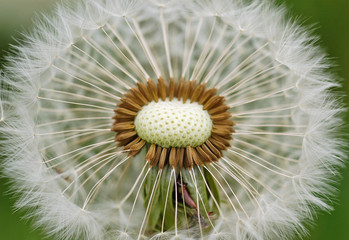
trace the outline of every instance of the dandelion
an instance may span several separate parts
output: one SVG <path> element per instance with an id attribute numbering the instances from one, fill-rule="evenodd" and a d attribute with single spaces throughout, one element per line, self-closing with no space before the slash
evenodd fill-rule
<path id="1" fill-rule="evenodd" d="M 38 27 L 15 49 L 17 53 L 10 57 L 1 80 L 0 125 L 2 154 L 6 158 L 2 164 L 5 175 L 11 179 L 14 193 L 20 196 L 15 207 L 28 209 L 28 216 L 35 219 L 35 226 L 43 228 L 47 235 L 62 239 L 286 239 L 306 233 L 304 224 L 313 219 L 316 210 L 331 210 L 328 199 L 333 193 L 332 183 L 335 179 L 343 157 L 336 131 L 341 122 L 338 115 L 342 110 L 330 90 L 338 85 L 326 71 L 329 66 L 326 56 L 315 44 L 316 38 L 309 36 L 304 29 L 284 19 L 284 10 L 262 0 L 247 4 L 237 0 L 171 1 L 165 0 L 128 1 L 124 0 L 79 1 L 71 6 L 59 4 L 53 17 L 44 17 L 37 23 Z"/>

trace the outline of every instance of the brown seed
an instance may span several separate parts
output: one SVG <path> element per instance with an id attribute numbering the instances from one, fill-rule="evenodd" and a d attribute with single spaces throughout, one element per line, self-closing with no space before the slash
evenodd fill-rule
<path id="1" fill-rule="evenodd" d="M 119 134 L 115 137 L 115 141 L 120 141 L 128 139 L 133 137 L 137 135 L 138 134 L 134 131 L 126 131 L 128 132 L 123 132 Z"/>
<path id="2" fill-rule="evenodd" d="M 197 101 L 201 96 L 205 89 L 205 84 L 202 84 L 200 85 L 194 89 L 193 94 L 192 94 L 190 102 L 192 103 Z"/>
<path id="3" fill-rule="evenodd" d="M 137 116 L 137 112 L 133 111 L 129 109 L 123 108 L 117 108 L 115 112 L 122 115 L 132 116 L 133 117 Z"/>
<path id="4" fill-rule="evenodd" d="M 126 98 L 130 99 L 136 103 L 140 106 L 143 106 L 144 105 L 142 101 L 140 101 L 140 99 L 135 96 L 133 92 L 129 91 L 131 92 L 128 92 L 124 94 L 125 98 Z"/>
<path id="5" fill-rule="evenodd" d="M 146 161 L 152 161 L 154 159 L 156 151 L 156 145 L 154 144 L 152 144 L 149 149 L 146 156 Z"/>
<path id="6" fill-rule="evenodd" d="M 135 117 L 130 115 L 120 114 L 120 113 L 115 116 L 116 117 L 118 122 L 123 122 L 134 121 L 134 119 Z"/>
<path id="7" fill-rule="evenodd" d="M 196 150 L 196 148 L 194 148 L 190 147 L 192 151 L 191 150 L 192 154 L 192 158 L 194 162 L 197 166 L 200 166 L 204 164 L 202 159 L 200 157 Z"/>
<path id="8" fill-rule="evenodd" d="M 188 169 L 192 169 L 193 165 L 193 160 L 192 147 L 188 146 L 187 145 L 186 152 L 186 159 L 183 160 L 185 160 L 184 162 L 184 166 Z"/>
<path id="9" fill-rule="evenodd" d="M 120 147 L 124 147 L 125 149 L 125 146 L 137 138 L 137 136 L 127 139 L 118 141 L 117 140 L 118 144 L 117 146 Z"/>
<path id="10" fill-rule="evenodd" d="M 179 148 L 178 151 L 177 156 L 178 154 L 178 161 L 179 171 L 181 171 L 183 167 L 185 155 L 185 149 L 183 148 Z"/>
<path id="11" fill-rule="evenodd" d="M 187 101 L 190 96 L 190 93 L 192 82 L 187 82 L 184 84 L 183 91 L 182 100 L 184 104 Z"/>
<path id="12" fill-rule="evenodd" d="M 136 127 L 133 124 L 133 122 L 123 122 L 121 123 L 115 123 L 117 124 L 113 125 L 112 130 L 115 131 L 121 131 L 132 130 Z"/>
<path id="13" fill-rule="evenodd" d="M 150 78 L 148 81 L 148 86 L 147 84 L 148 91 L 149 91 L 151 95 L 153 100 L 156 102 L 158 102 L 158 99 L 157 88 L 153 80 Z"/>
<path id="14" fill-rule="evenodd" d="M 215 122 L 213 123 L 220 121 L 229 119 L 231 116 L 232 115 L 228 112 L 224 112 L 216 115 L 211 115 L 211 119 Z"/>
<path id="15" fill-rule="evenodd" d="M 216 134 L 223 137 L 229 137 L 231 134 L 230 128 L 219 127 L 216 126 L 212 129 L 212 133 Z"/>
<path id="16" fill-rule="evenodd" d="M 231 139 L 231 135 L 228 136 L 230 137 L 226 139 L 218 135 L 213 133 L 211 136 L 211 138 L 215 139 L 216 140 L 223 144 L 227 147 L 231 146 L 230 145 L 229 140 Z"/>
<path id="17" fill-rule="evenodd" d="M 163 78 L 160 77 L 158 80 L 158 95 L 164 102 L 166 99 L 167 91 L 166 87 L 167 88 L 165 83 L 164 82 Z"/>
<path id="18" fill-rule="evenodd" d="M 174 147 L 170 149 L 169 162 L 173 170 L 177 165 L 178 163 L 177 153 L 176 152 L 176 148 Z"/>
<path id="19" fill-rule="evenodd" d="M 218 158 L 224 157 L 223 156 L 222 151 L 217 148 L 210 142 L 210 144 L 206 143 L 208 144 L 206 144 L 209 148 L 217 157 Z"/>
<path id="20" fill-rule="evenodd" d="M 190 83 L 189 88 L 189 96 L 191 96 L 193 94 L 194 90 L 197 86 L 196 82 L 197 81 L 193 80 L 188 83 Z"/>
<path id="21" fill-rule="evenodd" d="M 222 143 L 218 141 L 211 137 L 206 141 L 210 141 L 214 147 L 218 149 L 220 151 L 225 150 L 227 149 L 225 145 Z"/>
<path id="22" fill-rule="evenodd" d="M 121 98 L 121 102 L 118 106 L 118 107 L 122 107 L 130 109 L 130 110 L 139 111 L 143 108 L 142 107 L 131 99 L 132 98 L 123 98 L 122 100 Z"/>
<path id="23" fill-rule="evenodd" d="M 210 157 L 211 161 L 217 161 L 220 156 L 221 152 L 216 149 L 217 150 L 217 154 L 213 153 L 215 152 L 211 150 L 207 145 L 207 143 L 206 143 L 201 146 L 203 150 Z"/>
<path id="24" fill-rule="evenodd" d="M 178 99 L 179 100 L 182 98 L 183 94 L 183 90 L 185 83 L 185 82 L 184 78 L 181 78 L 176 92 L 176 96 Z"/>
<path id="25" fill-rule="evenodd" d="M 134 88 L 129 91 L 133 92 L 133 95 L 142 103 L 139 105 L 144 106 L 142 105 L 147 105 L 149 102 L 148 101 L 138 88 Z"/>
<path id="26" fill-rule="evenodd" d="M 157 146 L 155 155 L 153 159 L 150 163 L 151 168 L 152 167 L 156 165 L 160 159 L 161 154 L 162 152 L 162 148 L 161 146 Z"/>
<path id="27" fill-rule="evenodd" d="M 208 113 L 211 115 L 213 115 L 221 113 L 226 111 L 230 109 L 227 105 L 222 104 L 208 110 Z"/>
<path id="28" fill-rule="evenodd" d="M 144 95 L 146 99 L 150 102 L 153 100 L 148 88 L 147 87 L 145 84 L 138 82 L 137 84 L 138 88 L 143 95 Z"/>
<path id="29" fill-rule="evenodd" d="M 170 79 L 169 90 L 169 99 L 170 101 L 174 98 L 176 89 L 176 84 L 173 78 Z"/>
<path id="30" fill-rule="evenodd" d="M 232 120 L 226 119 L 227 120 L 215 121 L 214 120 L 214 124 L 219 126 L 222 125 L 226 125 L 231 127 L 236 125 L 235 124 Z"/>
<path id="31" fill-rule="evenodd" d="M 159 169 L 163 169 L 166 163 L 167 154 L 167 150 L 166 148 L 162 148 L 162 151 L 160 157 L 159 165 Z"/>
<path id="32" fill-rule="evenodd" d="M 224 97 L 219 96 L 216 96 L 212 97 L 206 101 L 203 108 L 204 110 L 208 110 L 217 106 L 218 104 L 218 106 L 224 101 Z"/>
<path id="33" fill-rule="evenodd" d="M 195 148 L 196 150 L 203 162 L 209 163 L 212 162 L 210 155 L 205 152 L 202 147 L 199 146 Z"/>
<path id="34" fill-rule="evenodd" d="M 130 154 L 128 154 L 132 157 L 136 155 L 137 155 L 144 145 L 145 145 L 146 141 L 142 140 L 141 141 L 137 143 L 130 147 Z"/>
<path id="35" fill-rule="evenodd" d="M 217 90 L 218 89 L 212 88 L 214 89 L 210 89 L 205 91 L 204 92 L 200 98 L 198 102 L 199 104 L 204 105 L 206 102 L 207 101 L 213 96 L 216 94 Z"/>
<path id="36" fill-rule="evenodd" d="M 142 140 L 140 137 L 138 137 L 132 141 L 125 146 L 124 148 L 125 150 L 129 150 L 132 146 L 138 143 Z"/>

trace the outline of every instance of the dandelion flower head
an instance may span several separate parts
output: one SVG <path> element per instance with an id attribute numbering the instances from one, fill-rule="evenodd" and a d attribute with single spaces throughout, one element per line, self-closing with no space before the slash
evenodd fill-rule
<path id="1" fill-rule="evenodd" d="M 5 174 L 13 182 L 13 191 L 20 196 L 15 207 L 28 209 L 28 216 L 34 218 L 36 226 L 59 239 L 287 239 L 304 234 L 304 223 L 313 219 L 317 209 L 330 210 L 327 200 L 333 193 L 331 185 L 341 164 L 341 142 L 336 136 L 336 130 L 341 121 L 338 115 L 341 111 L 338 102 L 330 90 L 338 85 L 326 71 L 329 65 L 325 54 L 315 45 L 316 39 L 295 23 L 285 20 L 284 10 L 266 1 L 247 2 L 236 0 L 142 0 L 96 0 L 57 5 L 54 15 L 37 20 L 37 26 L 15 50 L 16 54 L 7 58 L 8 63 L 1 78 L 0 118 L 1 150 L 6 159 L 1 164 Z"/>

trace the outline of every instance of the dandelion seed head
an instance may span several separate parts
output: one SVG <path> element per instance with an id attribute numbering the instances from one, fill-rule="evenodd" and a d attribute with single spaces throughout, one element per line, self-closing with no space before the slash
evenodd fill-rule
<path id="1" fill-rule="evenodd" d="M 304 222 L 313 220 L 316 210 L 331 210 L 327 200 L 333 193 L 332 183 L 342 162 L 341 140 L 337 135 L 342 109 L 330 89 L 339 86 L 325 70 L 330 66 L 324 53 L 315 44 L 317 39 L 296 23 L 285 20 L 285 10 L 265 1 L 244 2 L 223 0 L 188 1 L 154 0 L 145 1 L 100 0 L 58 5 L 53 16 L 42 16 L 36 27 L 15 50 L 16 54 L 7 58 L 8 63 L 1 78 L 0 118 L 1 150 L 6 159 L 2 164 L 3 171 L 13 184 L 13 192 L 20 197 L 15 207 L 29 209 L 28 216 L 34 218 L 37 226 L 59 239 L 266 239 L 288 239 L 306 232 Z"/>

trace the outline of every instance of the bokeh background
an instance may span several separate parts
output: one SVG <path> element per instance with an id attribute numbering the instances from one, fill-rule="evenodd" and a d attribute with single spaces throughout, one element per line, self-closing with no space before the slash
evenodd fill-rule
<path id="1" fill-rule="evenodd" d="M 320 44 L 329 54 L 338 65 L 331 71 L 336 72 L 343 86 L 341 90 L 347 95 L 344 99 L 345 103 L 349 105 L 349 13 L 349 0 L 278 0 L 277 2 L 287 5 L 290 17 L 297 18 L 306 26 L 313 26 L 315 23 L 315 33 L 320 36 Z M 15 44 L 15 38 L 20 38 L 22 31 L 30 31 L 32 23 L 31 19 L 38 13 L 42 11 L 49 11 L 53 9 L 55 3 L 59 0 L 0 0 L 0 65 L 4 64 L 4 57 L 9 50 L 10 44 Z M 345 240 L 349 239 L 349 168 L 342 169 L 342 177 L 339 181 L 339 193 L 334 203 L 335 207 L 334 211 L 330 213 L 320 213 L 314 225 L 310 227 L 309 236 L 304 237 L 307 240 Z M 45 238 L 40 229 L 33 229 L 30 220 L 22 219 L 24 213 L 20 212 L 14 212 L 12 207 L 15 200 L 7 193 L 8 189 L 5 178 L 0 179 L 0 240 L 40 240 Z M 346 123 L 349 123 L 349 111 L 345 117 Z M 342 130 L 348 135 L 348 126 Z M 347 136 L 347 142 L 349 143 L 349 136 Z"/>

